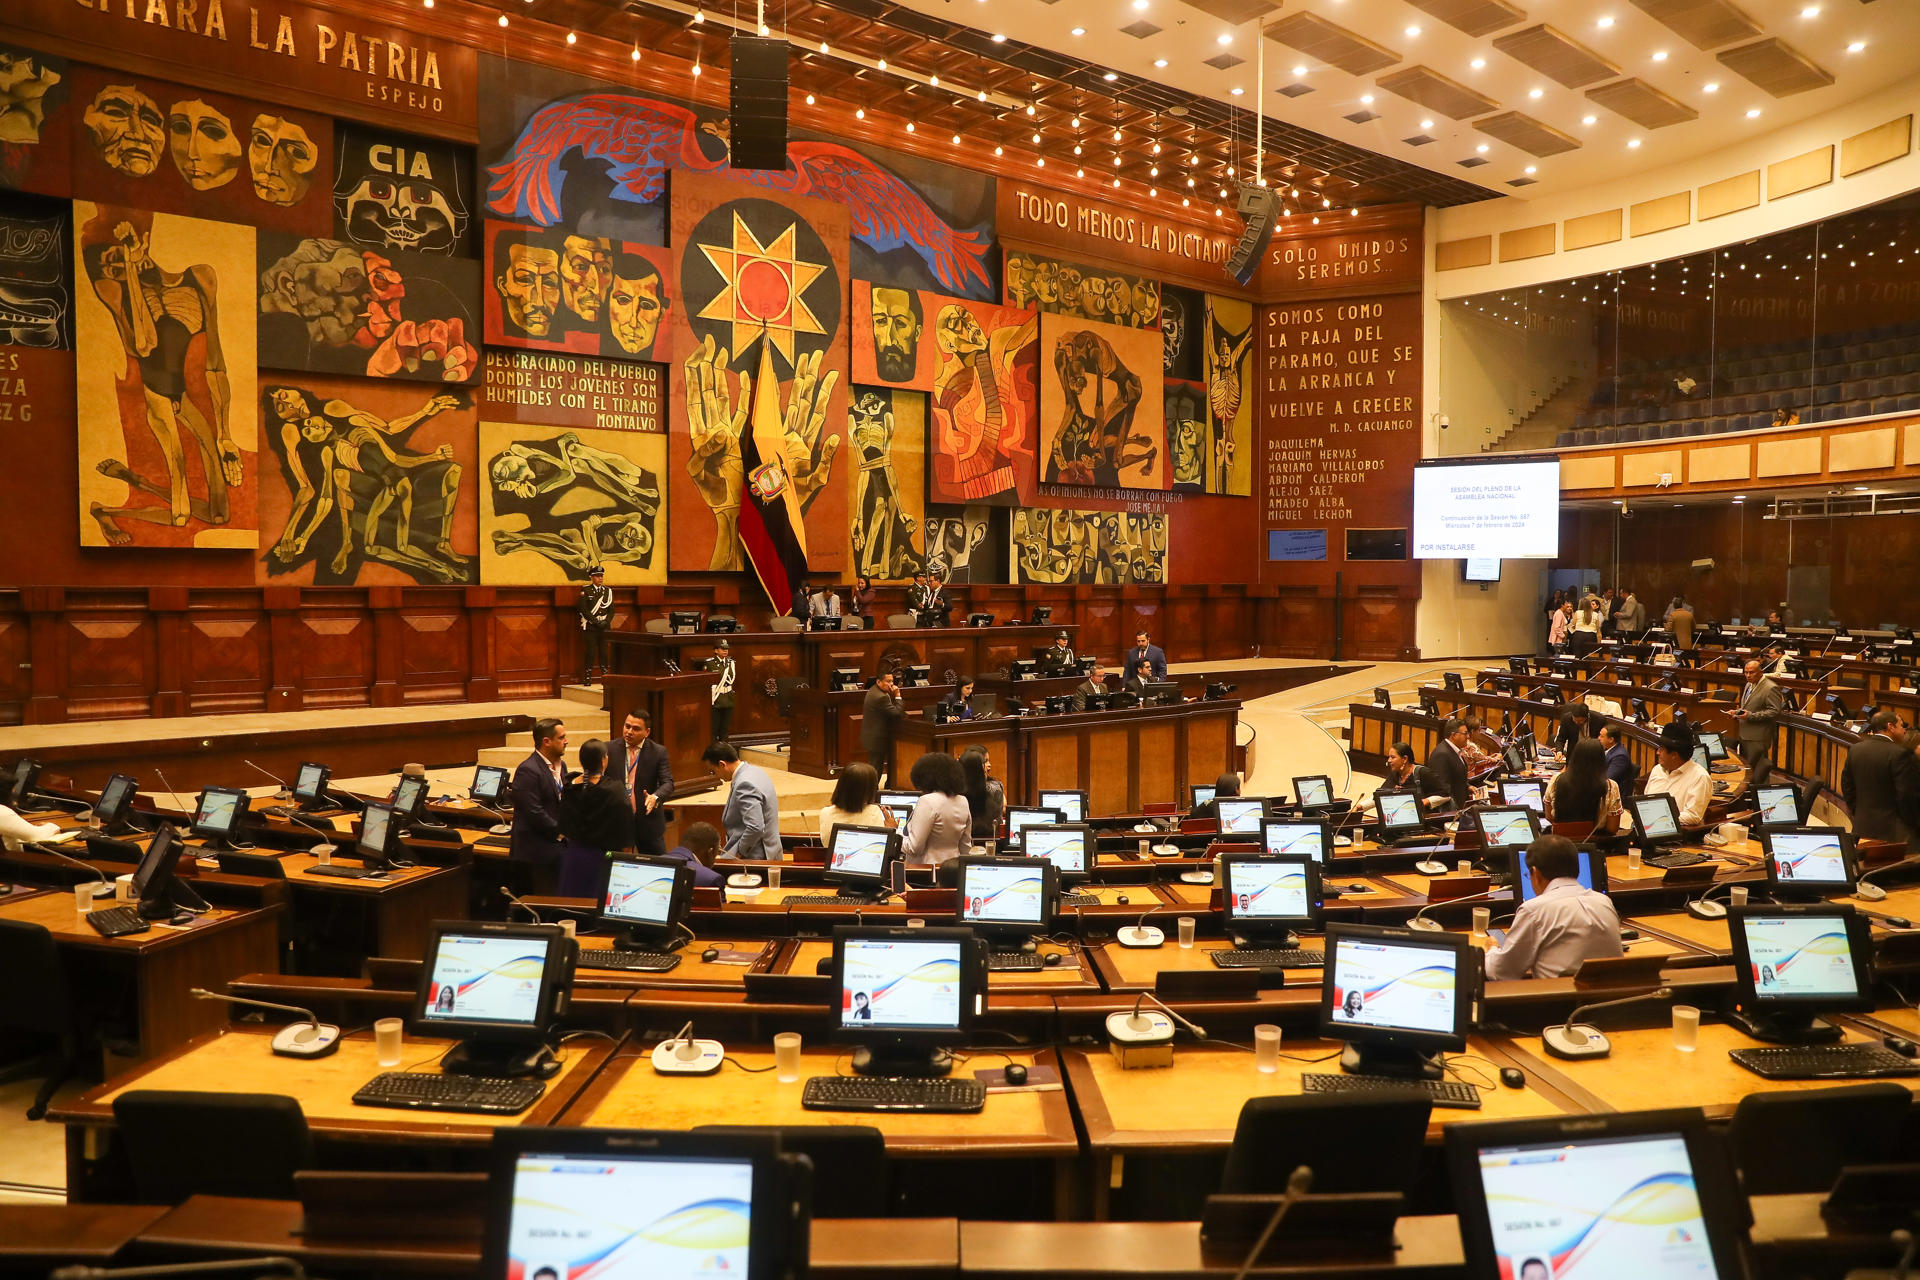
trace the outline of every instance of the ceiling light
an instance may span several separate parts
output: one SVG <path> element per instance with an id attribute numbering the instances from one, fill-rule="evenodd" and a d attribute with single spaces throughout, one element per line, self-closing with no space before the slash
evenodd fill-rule
<path id="1" fill-rule="evenodd" d="M 1040 143 L 1042 139 L 1041 133 L 1036 132 L 1031 135 L 1031 141 L 1036 144 Z"/>
<path id="2" fill-rule="evenodd" d="M 939 78 L 936 74 L 929 77 L 929 83 L 930 87 L 939 87 Z"/>
<path id="3" fill-rule="evenodd" d="M 570 30 L 567 35 L 567 43 L 570 45 L 577 43 L 577 34 Z"/>
<path id="4" fill-rule="evenodd" d="M 1418 37 L 1421 33 L 1421 28 L 1417 25 L 1410 25 L 1404 29 L 1406 35 L 1411 38 Z"/>
<path id="5" fill-rule="evenodd" d="M 767 24 L 761 23 L 759 30 L 759 35 L 764 38 L 770 36 L 770 28 Z"/>
<path id="6" fill-rule="evenodd" d="M 1529 91 L 1529 98 L 1537 100 L 1544 96 L 1544 90 L 1540 88 L 1535 88 Z"/>
<path id="7" fill-rule="evenodd" d="M 1596 24 L 1599 28 L 1604 29 L 1611 28 L 1614 24 L 1614 20 L 1612 16 L 1608 15 L 1599 18 Z"/>
<path id="8" fill-rule="evenodd" d="M 1707 82 L 1703 87 L 1703 92 L 1709 94 L 1717 93 L 1720 87 L 1719 82 Z"/>
<path id="9" fill-rule="evenodd" d="M 888 65 L 886 59 L 882 58 L 877 61 L 877 69 L 883 72 L 887 70 Z"/>
<path id="10" fill-rule="evenodd" d="M 1112 82 L 1117 80 L 1117 72 L 1109 71 L 1103 74 L 1103 79 L 1108 82 Z"/>
<path id="11" fill-rule="evenodd" d="M 997 144 L 993 152 L 997 156 L 1003 155 L 1003 147 Z"/>
<path id="12" fill-rule="evenodd" d="M 1667 60 L 1669 54 L 1664 50 L 1657 50 L 1651 56 L 1653 61 L 1658 62 L 1663 62 Z"/>
<path id="13" fill-rule="evenodd" d="M 1077 115 L 1070 118 L 1070 128 L 1077 130 L 1080 126 L 1080 120 Z"/>
<path id="14" fill-rule="evenodd" d="M 820 44 L 820 51 L 822 54 L 826 54 L 830 52 L 830 46 L 828 42 L 823 40 Z"/>
<path id="15" fill-rule="evenodd" d="M 1121 183 L 1120 179 L 1116 177 L 1112 181 L 1112 186 L 1116 189 L 1120 187 Z"/>
<path id="16" fill-rule="evenodd" d="M 1808 5 L 1802 8 L 1800 16 L 1804 19 L 1811 19 L 1816 17 L 1820 14 L 1821 10 L 1818 5 Z"/>
<path id="17" fill-rule="evenodd" d="M 1847 52 L 1856 54 L 1862 52 L 1866 46 L 1866 42 L 1857 40 L 1850 43 L 1847 47 Z"/>
<path id="18" fill-rule="evenodd" d="M 1196 180 L 1190 176 L 1187 182 L 1187 186 L 1191 189 L 1196 187 Z"/>
<path id="19" fill-rule="evenodd" d="M 986 90 L 982 89 L 977 92 L 977 100 L 984 103 L 987 99 Z"/>
<path id="20" fill-rule="evenodd" d="M 1156 155 L 1161 154 L 1162 148 L 1160 143 L 1156 142 L 1151 145 L 1151 154 Z"/>
<path id="21" fill-rule="evenodd" d="M 1244 93 L 1244 89 L 1240 86 L 1235 86 L 1231 91 L 1232 96 L 1242 96 Z"/>
<path id="22" fill-rule="evenodd" d="M 910 134 L 915 132 L 916 130 L 915 124 L 911 121 L 906 123 L 905 130 Z"/>
<path id="23" fill-rule="evenodd" d="M 1421 120 L 1419 127 L 1423 130 L 1433 129 L 1434 125 L 1434 121 L 1430 118 Z"/>
<path id="24" fill-rule="evenodd" d="M 1157 188 L 1153 187 L 1149 187 L 1149 197 L 1157 197 Z"/>
<path id="25" fill-rule="evenodd" d="M 1227 197 L 1229 193 L 1227 188 L 1223 187 L 1219 189 L 1219 196 L 1223 198 Z"/>
<path id="26" fill-rule="evenodd" d="M 1303 77 L 1309 74 L 1308 68 L 1303 65 L 1297 65 L 1292 68 L 1292 74 L 1296 77 Z"/>
<path id="27" fill-rule="evenodd" d="M 994 33 L 991 38 L 994 43 L 1004 43 L 1008 37 L 1003 33 Z"/>
<path id="28" fill-rule="evenodd" d="M 1075 177 L 1084 178 L 1085 174 L 1083 168 L 1076 168 Z"/>
<path id="29" fill-rule="evenodd" d="M 1086 30 L 1082 27 L 1077 26 L 1072 28 L 1070 34 L 1076 37 L 1084 36 Z"/>
<path id="30" fill-rule="evenodd" d="M 692 76 L 699 77 L 702 73 L 702 66 L 697 60 L 693 65 L 691 69 Z"/>
<path id="31" fill-rule="evenodd" d="M 1537 173 L 1537 166 L 1533 165 L 1529 165 L 1524 169 L 1525 174 L 1532 175 Z"/>
<path id="32" fill-rule="evenodd" d="M 951 144 L 958 145 L 961 140 L 959 133 L 954 133 L 951 137 Z"/>
<path id="33" fill-rule="evenodd" d="M 504 28 L 509 25 L 509 19 L 505 13 L 500 13 L 498 20 L 498 25 Z"/>
<path id="34" fill-rule="evenodd" d="M 1323 198 L 1323 208 L 1331 208 L 1331 202 L 1330 198 Z"/>
<path id="35" fill-rule="evenodd" d="M 1641 139 L 1637 138 L 1633 138 L 1628 141 L 1627 146 L 1630 149 L 1638 149 L 1641 145 Z"/>
<path id="36" fill-rule="evenodd" d="M 429 9 L 433 8 L 434 0 L 423 0 L 424 7 Z"/>
<path id="37" fill-rule="evenodd" d="M 1113 165 L 1118 168 L 1122 162 L 1121 156 L 1115 155 L 1112 160 Z"/>
<path id="38" fill-rule="evenodd" d="M 1361 96 L 1360 100 L 1363 105 L 1372 105 L 1375 100 L 1374 95 L 1366 94 Z"/>
<path id="39" fill-rule="evenodd" d="M 1234 38 L 1231 33 L 1221 33 L 1216 38 L 1217 44 L 1223 47 L 1231 45 Z"/>
<path id="40" fill-rule="evenodd" d="M 1761 109 L 1756 107 L 1748 109 L 1745 114 L 1747 119 L 1753 119 L 1758 118 L 1761 114 Z"/>
<path id="41" fill-rule="evenodd" d="M 864 107 L 857 107 L 855 114 L 857 119 L 864 119 L 865 117 Z"/>
<path id="42" fill-rule="evenodd" d="M 1044 168 L 1046 164 L 1046 160 L 1044 156 L 1037 158 L 1037 167 Z"/>
<path id="43" fill-rule="evenodd" d="M 1476 147 L 1476 152 L 1483 154 L 1487 153 L 1490 149 L 1488 144 L 1482 143 Z"/>
<path id="44" fill-rule="evenodd" d="M 1033 104 L 1029 103 L 1026 107 L 1026 113 L 1029 117 L 1033 117 L 1037 111 Z"/>
<path id="45" fill-rule="evenodd" d="M 1148 6 L 1148 0 L 1133 0 L 1133 8 L 1137 11 L 1145 11 Z"/>
<path id="46" fill-rule="evenodd" d="M 1190 207 L 1190 199 L 1183 196 L 1181 203 L 1183 207 Z"/>
<path id="47" fill-rule="evenodd" d="M 1159 172 L 1157 166 L 1150 167 L 1150 177 L 1157 177 Z"/>
<path id="48" fill-rule="evenodd" d="M 1597 116 L 1589 114 L 1582 118 L 1583 125 L 1590 126 L 1594 125 L 1597 121 Z"/>
<path id="49" fill-rule="evenodd" d="M 1076 156 L 1082 154 L 1082 147 L 1078 144 L 1073 147 L 1073 152 Z"/>

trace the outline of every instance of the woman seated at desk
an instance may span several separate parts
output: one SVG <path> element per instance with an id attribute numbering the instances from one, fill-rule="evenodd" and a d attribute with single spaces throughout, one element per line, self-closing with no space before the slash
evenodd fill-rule
<path id="1" fill-rule="evenodd" d="M 831 847 L 834 827 L 840 825 L 878 827 L 894 825 L 892 815 L 878 805 L 879 775 L 871 765 L 856 762 L 845 766 L 840 771 L 829 804 L 819 812 L 818 827 L 822 845 Z"/>
<path id="2" fill-rule="evenodd" d="M 1607 774 L 1606 750 L 1596 738 L 1584 738 L 1575 743 L 1567 758 L 1567 764 L 1548 787 L 1544 800 L 1544 813 L 1550 824 L 1592 822 L 1594 836 L 1612 835 L 1616 831 L 1623 809 L 1618 786 Z"/>
<path id="3" fill-rule="evenodd" d="M 945 752 L 930 752 L 916 759 L 910 771 L 910 784 L 921 794 L 910 817 L 902 844 L 906 866 L 936 866 L 968 852 L 972 827 L 971 809 L 965 793 L 965 778 L 958 760 Z"/>

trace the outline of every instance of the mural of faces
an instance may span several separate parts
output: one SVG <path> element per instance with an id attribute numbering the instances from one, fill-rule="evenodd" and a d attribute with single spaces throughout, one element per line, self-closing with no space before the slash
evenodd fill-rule
<path id="1" fill-rule="evenodd" d="M 367 248 L 457 256 L 470 254 L 465 186 L 472 162 L 464 149 L 451 144 L 343 125 L 337 142 L 338 166 L 335 178 L 335 236 Z"/>
<path id="2" fill-rule="evenodd" d="M 876 372 L 883 381 L 906 382 L 912 379 L 916 371 L 919 340 L 925 322 L 917 291 L 877 287 L 872 290 L 872 321 Z"/>
<path id="3" fill-rule="evenodd" d="M 669 257 L 663 248 L 562 230 L 542 230 L 497 222 L 486 223 L 486 271 L 492 285 L 485 300 L 487 341 L 497 344 L 646 361 L 669 359 L 670 332 L 664 321 L 673 308 L 670 270 L 662 267 Z"/>
<path id="4" fill-rule="evenodd" d="M 252 121 L 247 156 L 255 194 L 271 205 L 289 206 L 299 203 L 306 195 L 319 159 L 318 149 L 301 124 L 285 116 L 262 113 Z"/>
<path id="5" fill-rule="evenodd" d="M 0 47 L 0 143 L 31 144 L 40 142 L 48 95 L 64 77 L 49 61 L 29 51 L 10 47 Z"/>
<path id="6" fill-rule="evenodd" d="M 1157 328 L 1161 318 L 1161 286 L 1154 280 L 1021 253 L 1008 253 L 1005 263 L 1006 301 L 1019 306 L 1037 306 L 1043 310 L 1135 328 Z"/>
<path id="7" fill-rule="evenodd" d="M 611 246 L 607 240 L 569 234 L 564 237 L 560 252 L 559 271 L 563 304 L 571 315 L 587 326 L 598 325 L 604 308 L 611 279 Z"/>
<path id="8" fill-rule="evenodd" d="M 81 120 L 102 160 L 110 167 L 131 177 L 146 177 L 158 167 L 165 135 L 165 122 L 153 99 L 133 84 L 111 84 L 102 89 L 85 109 Z"/>
<path id="9" fill-rule="evenodd" d="M 290 253 L 267 268 L 261 276 L 261 307 L 264 314 L 291 314 L 304 320 L 311 342 L 337 347 L 350 342 L 359 330 L 373 292 L 365 258 L 360 250 L 336 241 L 304 240 Z"/>
<path id="10" fill-rule="evenodd" d="M 495 287 L 502 301 L 507 321 L 511 328 L 530 338 L 546 339 L 554 330 L 556 310 L 562 297 L 561 256 L 556 247 L 532 236 L 503 242 L 503 256 L 497 260 Z"/>
<path id="11" fill-rule="evenodd" d="M 191 188 L 201 191 L 215 189 L 231 182 L 240 169 L 242 149 L 228 116 L 197 98 L 172 104 L 167 121 L 169 153 L 177 170 Z"/>
<path id="12" fill-rule="evenodd" d="M 612 282 L 607 297 L 609 329 L 621 353 L 638 358 L 651 358 L 668 304 L 661 272 L 651 263 L 637 255 L 623 253 L 613 256 L 611 271 Z"/>

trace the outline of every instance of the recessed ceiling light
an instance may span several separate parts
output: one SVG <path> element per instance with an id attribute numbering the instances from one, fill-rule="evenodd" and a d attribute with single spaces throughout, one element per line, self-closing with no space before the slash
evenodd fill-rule
<path id="1" fill-rule="evenodd" d="M 1372 105 L 1375 100 L 1374 95 L 1366 94 L 1361 96 L 1360 101 L 1365 105 Z"/>
<path id="2" fill-rule="evenodd" d="M 1748 109 L 1745 114 L 1747 119 L 1753 119 L 1758 118 L 1761 114 L 1761 109 L 1756 107 Z"/>
<path id="3" fill-rule="evenodd" d="M 1599 28 L 1604 29 L 1611 28 L 1614 24 L 1613 16 L 1607 15 L 1599 18 L 1596 24 Z"/>
<path id="4" fill-rule="evenodd" d="M 1531 99 L 1537 100 L 1543 97 L 1544 90 L 1540 88 L 1534 88 L 1528 93 Z"/>
<path id="5" fill-rule="evenodd" d="M 1082 27 L 1077 26 L 1072 28 L 1070 34 L 1076 37 L 1084 36 L 1086 30 Z"/>
<path id="6" fill-rule="evenodd" d="M 1866 42 L 1857 40 L 1850 43 L 1847 47 L 1847 52 L 1852 53 L 1861 53 L 1866 47 Z"/>
<path id="7" fill-rule="evenodd" d="M 1409 25 L 1405 30 L 1405 34 L 1409 37 L 1418 37 L 1421 33 L 1421 28 L 1417 25 Z"/>
<path id="8" fill-rule="evenodd" d="M 815 104 L 815 96 L 810 93 L 805 97 L 806 104 L 811 106 Z"/>
<path id="9" fill-rule="evenodd" d="M 1801 9 L 1801 17 L 1805 19 L 1815 18 L 1820 14 L 1821 10 L 1818 5 L 1807 5 Z"/>
<path id="10" fill-rule="evenodd" d="M 1112 82 L 1117 80 L 1117 73 L 1110 71 L 1103 74 L 1103 79 L 1108 82 Z"/>
<path id="11" fill-rule="evenodd" d="M 1296 77 L 1302 77 L 1308 75 L 1308 68 L 1303 65 L 1297 65 L 1292 68 L 1292 74 Z"/>
<path id="12" fill-rule="evenodd" d="M 1137 11 L 1145 11 L 1148 6 L 1148 0 L 1133 0 L 1133 8 Z"/>
<path id="13" fill-rule="evenodd" d="M 1486 59 L 1477 57 L 1471 60 L 1470 65 L 1474 70 L 1482 69 L 1486 66 Z"/>
<path id="14" fill-rule="evenodd" d="M 1537 166 L 1533 165 L 1530 165 L 1525 168 L 1524 172 L 1528 175 L 1532 175 L 1537 173 Z"/>
<path id="15" fill-rule="evenodd" d="M 1656 62 L 1664 62 L 1668 57 L 1668 52 L 1665 50 L 1657 50 L 1652 55 L 1652 60 Z"/>
<path id="16" fill-rule="evenodd" d="M 1637 138 L 1633 138 L 1628 141 L 1627 146 L 1630 149 L 1638 149 L 1641 145 L 1641 139 Z"/>
<path id="17" fill-rule="evenodd" d="M 1031 141 L 1036 144 L 1040 143 L 1042 140 L 1042 135 L 1036 132 L 1031 135 Z"/>
<path id="18" fill-rule="evenodd" d="M 1221 33 L 1216 37 L 1216 41 L 1221 47 L 1232 45 L 1234 37 L 1231 33 Z"/>
<path id="19" fill-rule="evenodd" d="M 1235 86 L 1231 91 L 1232 96 L 1242 96 L 1244 92 L 1243 87 Z"/>
<path id="20" fill-rule="evenodd" d="M 993 42 L 998 43 L 1004 43 L 1008 37 L 1003 33 L 996 33 L 991 37 Z"/>
<path id="21" fill-rule="evenodd" d="M 1434 127 L 1434 121 L 1430 118 L 1421 120 L 1419 127 L 1424 130 L 1430 129 Z"/>
<path id="22" fill-rule="evenodd" d="M 1720 87 L 1719 82 L 1707 82 L 1703 87 L 1703 92 L 1710 94 L 1717 93 Z"/>
<path id="23" fill-rule="evenodd" d="M 1597 116 L 1589 114 L 1582 118 L 1583 125 L 1590 126 L 1594 125 L 1597 121 Z"/>
<path id="24" fill-rule="evenodd" d="M 1153 65 L 1158 69 L 1163 69 L 1168 66 L 1168 60 L 1164 58 L 1154 59 Z"/>
<path id="25" fill-rule="evenodd" d="M 1476 146 L 1476 151 L 1482 154 L 1487 153 L 1490 149 L 1488 144 L 1483 143 Z"/>

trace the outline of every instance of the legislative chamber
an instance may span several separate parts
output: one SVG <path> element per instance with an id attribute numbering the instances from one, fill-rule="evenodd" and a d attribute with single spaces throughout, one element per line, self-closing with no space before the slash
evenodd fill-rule
<path id="1" fill-rule="evenodd" d="M 670 0 L 16 0 L 0 6 L 0 423 L 12 428 L 0 555 L 0 1280 L 234 1276 L 591 1280 L 1247 1280 L 1900 1280 L 1920 1253 L 1920 142 L 1913 125 L 1920 7 L 1900 0 L 1139 0 L 709 6 Z"/>

